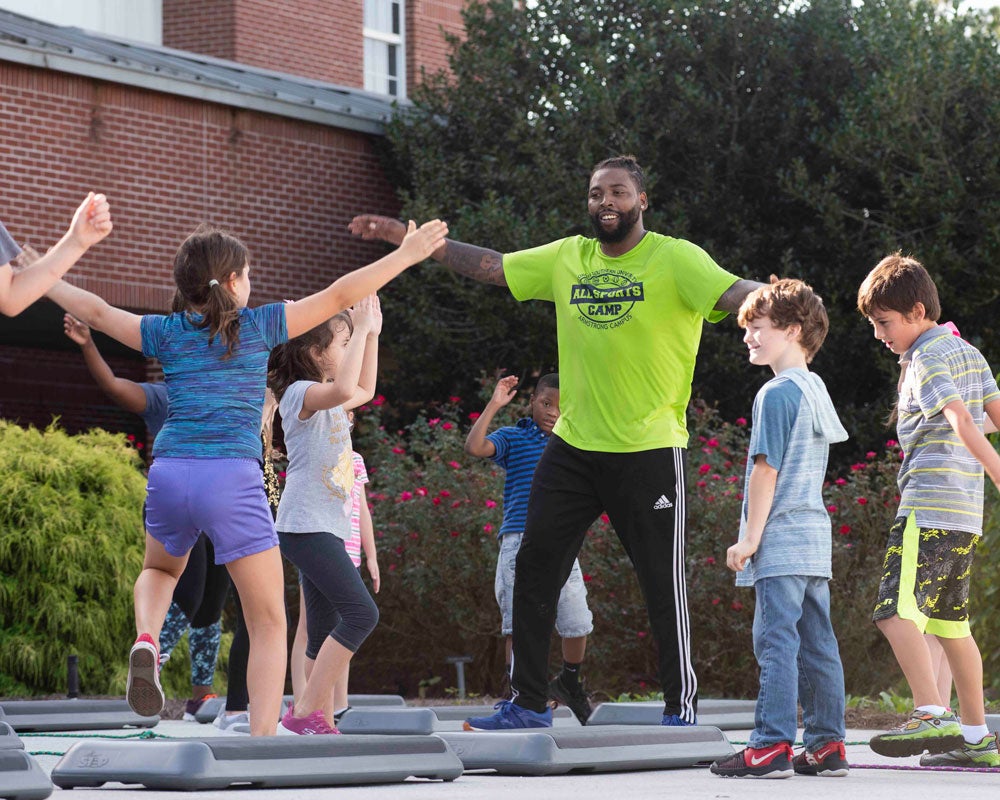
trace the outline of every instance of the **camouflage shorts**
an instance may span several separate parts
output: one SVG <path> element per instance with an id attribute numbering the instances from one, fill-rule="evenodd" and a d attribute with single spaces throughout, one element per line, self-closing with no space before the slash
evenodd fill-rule
<path id="1" fill-rule="evenodd" d="M 970 635 L 968 606 L 971 571 L 978 535 L 968 532 L 917 527 L 911 515 L 896 519 L 890 530 L 877 601 L 872 618 L 875 622 L 895 616 L 915 622 L 924 632 L 950 638 L 959 638 Z"/>

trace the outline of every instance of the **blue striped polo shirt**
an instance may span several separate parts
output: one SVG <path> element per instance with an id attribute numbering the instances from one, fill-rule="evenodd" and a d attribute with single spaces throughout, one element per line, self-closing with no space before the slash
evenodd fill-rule
<path id="1" fill-rule="evenodd" d="M 196 327 L 186 313 L 142 316 L 141 325 L 143 355 L 158 358 L 162 364 L 168 398 L 167 419 L 154 443 L 153 456 L 183 458 L 261 458 L 260 430 L 265 391 L 267 363 L 270 350 L 288 339 L 284 303 L 274 303 L 252 309 L 243 308 L 240 313 L 239 341 L 231 356 L 225 359 L 226 347 L 217 335 L 209 344 L 209 329 Z"/>
<path id="2" fill-rule="evenodd" d="M 485 437 L 494 444 L 496 451 L 492 460 L 504 469 L 506 473 L 503 497 L 503 518 L 498 537 L 510 533 L 523 533 L 525 525 L 528 500 L 535 468 L 549 439 L 549 435 L 543 432 L 531 418 L 522 418 L 513 426 L 504 426 Z"/>

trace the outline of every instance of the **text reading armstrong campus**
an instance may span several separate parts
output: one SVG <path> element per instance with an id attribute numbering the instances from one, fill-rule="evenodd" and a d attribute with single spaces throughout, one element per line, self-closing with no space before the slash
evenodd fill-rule
<path id="1" fill-rule="evenodd" d="M 1000 4 L 978 0 L 0 0 L 0 799 L 203 796 L 494 800 L 517 792 L 543 798 L 759 796 L 763 778 L 769 797 L 983 798 L 1000 790 L 1000 149 Z"/>

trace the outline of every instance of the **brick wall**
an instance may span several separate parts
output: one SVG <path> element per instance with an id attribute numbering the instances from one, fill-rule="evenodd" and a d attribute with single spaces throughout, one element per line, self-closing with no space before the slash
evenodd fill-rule
<path id="1" fill-rule="evenodd" d="M 73 211 L 88 188 L 106 192 L 113 203 L 115 233 L 85 256 L 71 274 L 74 281 L 116 303 L 141 311 L 166 311 L 172 294 L 171 262 L 178 243 L 202 220 L 228 227 L 248 244 L 252 255 L 253 304 L 298 297 L 322 288 L 338 275 L 383 255 L 382 246 L 358 242 L 346 233 L 346 224 L 357 211 L 397 212 L 393 191 L 383 176 L 369 136 L 9 63 L 0 62 L 0 212 L 0 217 L 16 239 L 44 249 L 64 232 Z M 82 396 L 90 378 L 52 378 L 61 390 L 31 395 L 48 398 L 33 415 L 13 378 L 23 361 L 44 362 L 8 346 L 0 347 L 0 408 L 3 414 L 44 425 L 66 399 Z M 102 404 L 94 399 L 95 415 Z"/>
<path id="2" fill-rule="evenodd" d="M 443 33 L 461 35 L 464 30 L 460 11 L 465 6 L 465 0 L 407 0 L 406 7 L 407 50 L 406 55 L 408 76 L 411 84 L 420 83 L 422 74 L 432 75 L 448 68 L 447 57 L 449 50 Z"/>
<path id="3" fill-rule="evenodd" d="M 163 0 L 163 41 L 165 46 L 237 61 L 246 64 L 355 88 L 363 88 L 363 0 Z"/>

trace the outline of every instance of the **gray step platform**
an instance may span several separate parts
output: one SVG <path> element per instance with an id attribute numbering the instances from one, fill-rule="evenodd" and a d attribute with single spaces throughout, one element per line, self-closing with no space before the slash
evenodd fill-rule
<path id="1" fill-rule="evenodd" d="M 14 730 L 21 732 L 45 732 L 119 729 L 126 727 L 152 728 L 158 724 L 160 716 L 140 716 L 134 713 L 125 700 L 93 700 L 67 699 L 65 700 L 7 701 L 0 704 L 0 721 L 8 723 Z"/>
<path id="2" fill-rule="evenodd" d="M 25 749 L 23 743 L 11 726 L 4 722 L 0 722 L 0 751 L 14 749 Z"/>
<path id="3" fill-rule="evenodd" d="M 433 736 L 393 737 L 361 736 L 277 736 L 273 737 L 217 737 L 132 741 L 111 740 L 79 742 L 72 746 L 52 770 L 52 781 L 61 788 L 94 787 L 110 782 L 141 784 L 150 789 L 191 790 L 221 789 L 233 786 L 258 788 L 309 787 L 402 782 L 411 777 L 452 781 L 463 772 L 462 762 L 442 739 Z"/>
<path id="4" fill-rule="evenodd" d="M 421 735 L 461 731 L 464 719 L 474 716 L 485 716 L 494 713 L 494 706 L 430 706 L 426 707 L 379 708 L 375 707 L 353 708 L 345 713 L 338 724 L 338 728 L 345 734 Z M 553 725 L 557 728 L 581 728 L 580 724 L 570 710 L 562 707 L 553 710 Z"/>
<path id="5" fill-rule="evenodd" d="M 651 702 L 603 703 L 596 707 L 587 722 L 587 726 L 628 725 L 656 726 L 661 724 L 663 708 L 662 701 Z M 742 730 L 754 728 L 754 718 L 755 700 L 715 700 L 708 699 L 698 702 L 698 725 L 717 727 L 721 730 Z"/>
<path id="6" fill-rule="evenodd" d="M 727 757 L 735 751 L 718 728 L 704 726 L 643 728 L 632 726 L 604 726 L 595 728 L 583 727 L 576 729 L 539 729 L 493 732 L 442 733 L 438 736 L 448 743 L 462 761 L 466 771 L 491 770 L 506 775 L 533 776 L 562 774 L 649 770 L 686 767 Z"/>
<path id="7" fill-rule="evenodd" d="M 1000 733 L 1000 715 L 988 715 L 986 717 L 986 723 L 990 732 Z"/>
<path id="8" fill-rule="evenodd" d="M 51 795 L 53 789 L 52 782 L 34 759 L 24 751 L 19 749 L 0 750 L 0 798 L 11 800 L 43 800 Z"/>
<path id="9" fill-rule="evenodd" d="M 404 707 L 407 703 L 402 696 L 396 695 L 348 694 L 348 704 L 353 707 L 385 706 L 398 707 Z M 195 720 L 202 724 L 212 723 L 221 709 L 225 707 L 226 696 L 207 699 L 195 714 Z M 287 695 L 283 699 L 285 703 L 290 703 L 294 700 L 292 695 Z"/>

